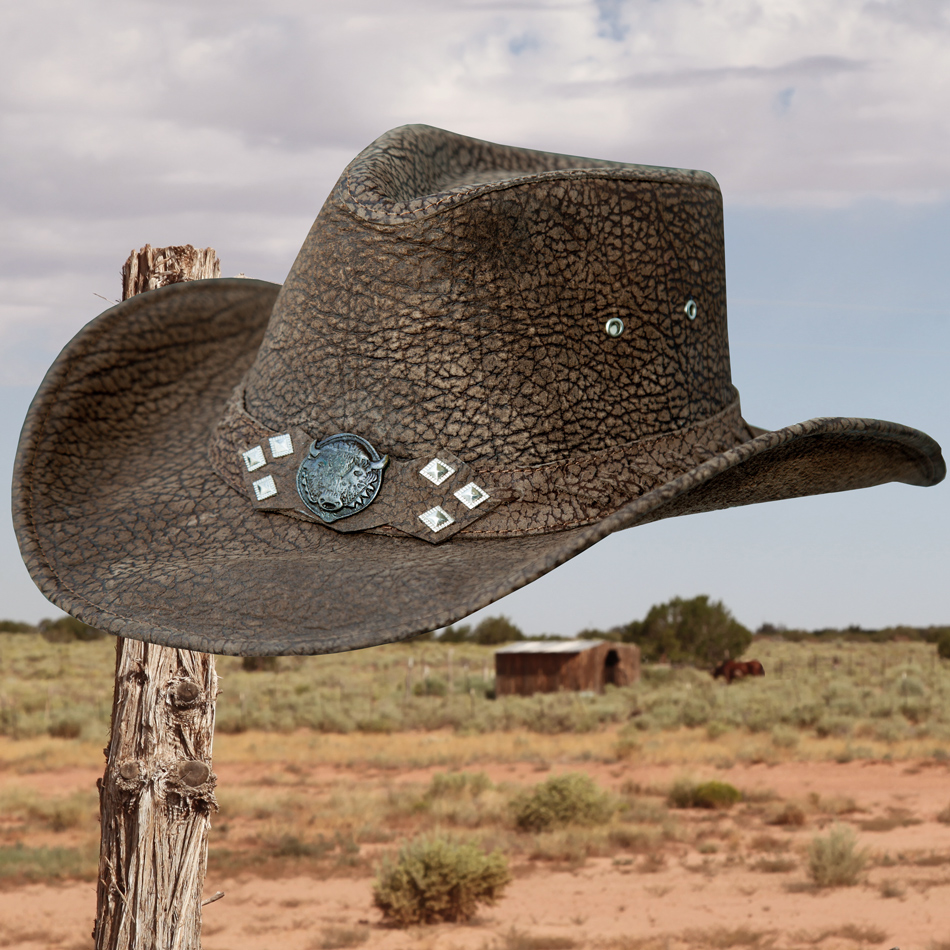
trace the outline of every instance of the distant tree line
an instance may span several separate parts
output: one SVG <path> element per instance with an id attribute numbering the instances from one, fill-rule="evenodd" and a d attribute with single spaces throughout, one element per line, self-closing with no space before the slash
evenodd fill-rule
<path id="1" fill-rule="evenodd" d="M 587 628 L 576 635 L 581 639 L 599 639 L 637 643 L 644 661 L 711 666 L 726 658 L 737 659 L 758 638 L 781 639 L 792 642 L 812 641 L 885 642 L 898 640 L 935 643 L 942 658 L 950 659 L 950 626 L 915 627 L 903 625 L 877 629 L 864 629 L 857 625 L 808 631 L 764 623 L 753 633 L 737 621 L 721 601 L 711 601 L 707 594 L 689 599 L 677 598 L 651 607 L 644 618 L 604 630 Z M 416 639 L 432 639 L 438 642 L 495 645 L 523 640 L 550 640 L 562 638 L 551 636 L 528 636 L 505 615 L 484 618 L 475 626 L 463 624 L 450 626 L 439 633 L 424 634 Z M 0 634 L 39 633 L 50 642 L 85 641 L 98 639 L 108 635 L 68 615 L 55 620 L 43 619 L 36 625 L 0 619 Z"/>
<path id="2" fill-rule="evenodd" d="M 810 632 L 766 623 L 759 627 L 755 637 L 781 639 L 792 642 L 802 642 L 807 640 L 823 642 L 832 641 L 879 643 L 898 641 L 936 643 L 939 657 L 950 660 L 950 626 L 931 626 L 920 628 L 903 625 L 878 629 L 864 629 L 855 624 L 843 629 L 827 628 Z"/>
<path id="3" fill-rule="evenodd" d="M 39 633 L 49 642 L 89 641 L 107 637 L 106 633 L 71 616 L 67 615 L 56 620 L 43 619 L 36 625 L 7 620 L 0 620 L 0 633 Z"/>
<path id="4" fill-rule="evenodd" d="M 526 637 L 521 630 L 505 616 L 486 617 L 473 628 L 469 625 L 448 626 L 437 638 L 439 642 L 452 643 L 473 643 L 485 645 L 493 645 L 522 640 Z"/>
<path id="5" fill-rule="evenodd" d="M 755 632 L 755 637 L 766 637 L 794 642 L 800 642 L 807 639 L 821 641 L 839 640 L 849 642 L 879 642 L 904 641 L 938 643 L 944 638 L 950 635 L 950 626 L 939 626 L 917 627 L 902 625 L 877 629 L 865 629 L 856 624 L 845 628 L 824 628 L 812 631 L 797 629 L 789 629 L 784 626 L 764 623 Z"/>

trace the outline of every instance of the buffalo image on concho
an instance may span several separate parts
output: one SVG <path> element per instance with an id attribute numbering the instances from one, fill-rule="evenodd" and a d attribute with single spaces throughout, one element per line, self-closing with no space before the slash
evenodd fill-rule
<path id="1" fill-rule="evenodd" d="M 298 493 L 308 509 L 328 523 L 353 515 L 367 507 L 375 498 L 382 483 L 383 470 L 388 463 L 388 456 L 380 456 L 368 441 L 358 436 L 343 432 L 311 444 L 308 454 L 298 469 L 297 478 Z"/>

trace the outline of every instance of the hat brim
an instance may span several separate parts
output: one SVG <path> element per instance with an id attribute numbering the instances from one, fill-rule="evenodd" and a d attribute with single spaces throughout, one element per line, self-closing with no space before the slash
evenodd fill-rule
<path id="1" fill-rule="evenodd" d="M 53 603 L 85 622 L 115 634 L 203 652 L 237 655 L 317 654 L 344 651 L 399 640 L 452 623 L 547 573 L 614 531 L 671 516 L 899 481 L 923 486 L 937 484 L 947 471 L 938 444 L 923 433 L 897 424 L 865 419 L 816 419 L 757 436 L 697 466 L 590 526 L 510 539 L 470 539 L 460 535 L 443 544 L 365 533 L 344 535 L 278 514 L 256 512 L 212 470 L 207 456 L 212 432 L 232 391 L 254 359 L 280 286 L 253 280 L 229 279 L 178 284 L 129 299 L 93 320 L 65 348 L 48 373 L 31 406 L 20 439 L 14 473 L 14 523 L 24 560 L 37 586 Z"/>

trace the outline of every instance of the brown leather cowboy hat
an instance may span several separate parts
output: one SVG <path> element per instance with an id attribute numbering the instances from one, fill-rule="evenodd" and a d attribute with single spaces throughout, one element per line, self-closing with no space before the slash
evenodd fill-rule
<path id="1" fill-rule="evenodd" d="M 767 432 L 745 424 L 729 374 L 721 197 L 717 184 L 707 173 L 591 160 L 489 144 L 422 125 L 387 132 L 350 163 L 321 211 L 284 285 L 232 278 L 180 284 L 132 298 L 91 321 L 65 348 L 38 391 L 23 428 L 14 475 L 14 520 L 24 558 L 37 585 L 54 603 L 86 622 L 119 635 L 203 651 L 244 655 L 334 652 L 393 641 L 448 624 L 528 583 L 620 528 L 687 513 L 899 481 L 928 487 L 946 475 L 938 444 L 917 430 L 875 420 L 826 417 Z"/>

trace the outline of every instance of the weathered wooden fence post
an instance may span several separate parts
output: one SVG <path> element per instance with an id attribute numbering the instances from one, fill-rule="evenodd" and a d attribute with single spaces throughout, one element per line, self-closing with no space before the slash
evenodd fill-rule
<path id="1" fill-rule="evenodd" d="M 214 656 L 118 638 L 114 698 L 105 775 L 100 781 L 101 844 L 94 937 L 96 950 L 199 950 L 201 937 L 201 903 L 206 867 L 210 815 L 216 808 L 211 760 L 217 686 Z M 148 246 L 131 254 L 123 269 L 123 299 L 172 283 L 220 276 L 220 265 L 212 248 L 198 250 L 189 246 L 154 249 Z"/>

